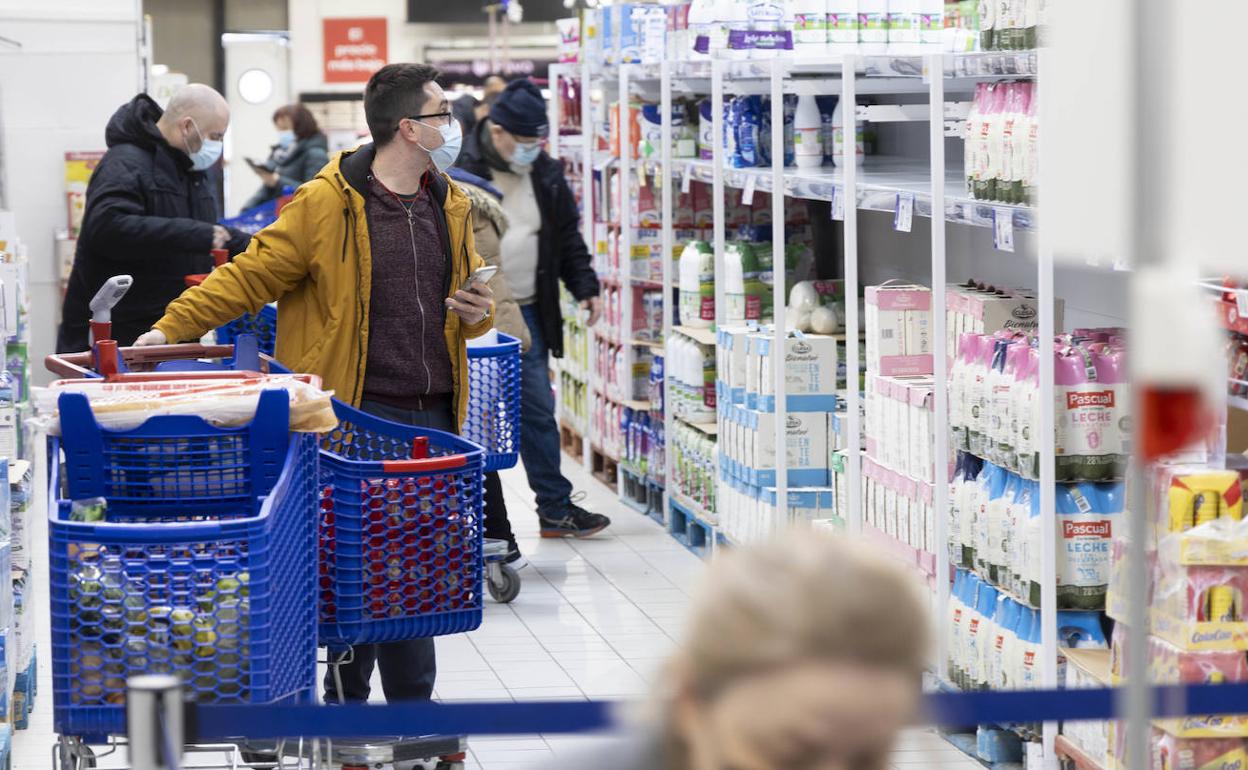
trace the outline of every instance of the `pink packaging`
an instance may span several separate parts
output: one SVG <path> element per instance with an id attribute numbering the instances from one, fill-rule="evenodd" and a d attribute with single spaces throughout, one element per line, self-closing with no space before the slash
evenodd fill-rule
<path id="1" fill-rule="evenodd" d="M 1085 480 L 1100 481 L 1120 477 L 1125 469 L 1129 453 L 1129 419 L 1125 407 L 1128 395 L 1125 353 L 1102 345 L 1099 350 L 1076 346 L 1057 348 L 1055 352 L 1057 477 L 1059 481 Z"/>
<path id="2" fill-rule="evenodd" d="M 865 290 L 866 314 L 866 349 L 868 370 L 887 375 L 908 375 L 931 374 L 933 370 L 931 330 L 931 290 L 923 285 L 887 284 L 877 286 L 868 286 Z"/>

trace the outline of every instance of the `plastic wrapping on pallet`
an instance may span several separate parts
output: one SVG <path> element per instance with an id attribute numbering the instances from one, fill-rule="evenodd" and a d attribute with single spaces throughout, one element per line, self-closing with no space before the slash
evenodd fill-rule
<path id="1" fill-rule="evenodd" d="M 34 400 L 39 413 L 49 415 L 48 431 L 52 436 L 61 434 L 59 397 L 68 393 L 80 393 L 87 397 L 96 420 L 104 427 L 113 430 L 125 430 L 138 427 L 151 417 L 181 415 L 196 416 L 217 427 L 236 427 L 254 419 L 263 391 L 280 389 L 287 392 L 290 403 L 290 429 L 315 433 L 329 431 L 338 423 L 332 412 L 331 393 L 321 389 L 319 378 L 306 375 L 259 375 L 234 379 L 180 379 L 172 372 L 167 380 L 147 380 L 140 382 L 107 382 L 99 380 L 60 380 L 47 389 L 35 388 Z"/>

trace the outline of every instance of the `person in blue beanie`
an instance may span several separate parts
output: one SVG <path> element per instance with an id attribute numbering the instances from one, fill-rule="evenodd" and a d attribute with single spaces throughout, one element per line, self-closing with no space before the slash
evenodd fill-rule
<path id="1" fill-rule="evenodd" d="M 539 88 L 526 78 L 510 82 L 469 137 L 457 165 L 490 182 L 502 192 L 502 206 L 509 224 L 500 244 L 503 273 L 529 329 L 532 342 L 522 361 L 521 459 L 535 497 L 542 537 L 589 537 L 611 525 L 608 517 L 583 509 L 574 502 L 572 485 L 560 470 L 561 449 L 549 374 L 549 356 L 562 357 L 563 345 L 559 280 L 588 313 L 590 326 L 597 322 L 601 312 L 600 289 L 587 246 L 580 232 L 578 206 L 559 163 L 542 149 L 548 131 L 547 106 Z"/>

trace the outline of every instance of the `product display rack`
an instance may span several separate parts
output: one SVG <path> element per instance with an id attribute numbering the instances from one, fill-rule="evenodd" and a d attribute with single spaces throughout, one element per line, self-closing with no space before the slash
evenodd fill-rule
<path id="1" fill-rule="evenodd" d="M 784 221 L 785 198 L 832 202 L 833 218 L 842 222 L 846 311 L 845 348 L 846 382 L 860 381 L 859 242 L 858 212 L 896 213 L 903 207 L 930 221 L 934 382 L 948 382 L 945 284 L 953 279 L 947 265 L 947 224 L 993 229 L 995 235 L 1037 231 L 1034 281 L 1039 299 L 1038 339 L 1052 339 L 1057 331 L 1052 301 L 1055 291 L 1052 252 L 1047 252 L 1036 206 L 971 199 L 961 174 L 946 168 L 946 139 L 960 130 L 959 113 L 945 102 L 965 102 L 978 83 L 1038 76 L 1044 55 L 1036 50 L 958 54 L 890 55 L 829 54 L 825 57 L 778 58 L 759 61 L 664 61 L 652 64 L 578 65 L 583 77 L 618 84 L 618 93 L 625 96 L 634 82 L 658 88 L 662 135 L 661 157 L 637 160 L 624 150 L 617 161 L 624 175 L 636 171 L 656 176 L 663 191 L 663 252 L 670 256 L 674 248 L 670 193 L 687 178 L 710 184 L 714 219 L 715 301 L 718 325 L 723 323 L 725 261 L 724 190 L 785 194 L 772 196 L 772 221 Z M 845 113 L 884 121 L 890 117 L 928 122 L 929 159 L 870 157 L 861 166 L 854 164 L 854 143 L 845 141 L 839 166 L 805 169 L 784 166 L 783 153 L 775 152 L 771 168 L 731 168 L 721 142 L 715 141 L 713 159 L 673 157 L 670 119 L 673 93 L 710 96 L 712 116 L 722 116 L 726 93 L 770 95 L 772 148 L 784 145 L 782 94 L 838 94 Z M 933 549 L 914 548 L 863 522 L 860 499 L 863 450 L 852 438 L 846 445 L 846 530 L 863 534 L 916 569 L 932 587 L 935 617 L 945 618 L 951 585 L 937 576 L 951 574 L 945 513 L 949 509 L 948 486 L 939 479 L 932 485 Z M 1040 424 L 1041 592 L 1039 607 L 1042 623 L 1040 687 L 1057 687 L 1056 569 L 1053 368 L 1051 357 L 1041 356 L 1042 407 Z M 678 516 L 705 526 L 705 552 L 727 543 L 714 516 L 668 485 L 665 504 L 667 522 Z M 948 440 L 948 395 L 944 386 L 935 387 L 935 467 L 950 467 L 952 455 Z M 845 437 L 860 436 L 860 390 L 849 387 L 842 419 Z M 888 103 L 859 106 L 859 96 L 899 95 L 926 96 L 926 104 L 890 110 Z M 787 289 L 782 270 L 776 269 L 772 291 L 776 330 L 784 330 Z M 682 333 L 706 344 L 715 344 L 715 331 L 677 327 L 665 328 L 665 340 Z M 606 162 L 593 151 L 588 113 L 582 116 L 586 137 L 582 145 L 586 167 Z M 1046 724 L 1042 732 L 1042 755 L 1054 762 L 1057 724 Z M 784 452 L 777 452 L 776 496 L 784 500 L 787 489 Z M 784 398 L 776 398 L 777 447 L 784 445 Z M 1011 255 L 1012 246 L 993 253 L 1026 269 L 1030 255 Z M 776 394 L 785 393 L 781 357 L 772 372 Z M 784 227 L 773 228 L 773 254 L 784 254 Z M 664 298 L 670 303 L 675 283 L 668 264 L 663 281 Z M 664 414 L 668 442 L 678 418 Z M 667 478 L 671 478 L 671 451 L 667 452 Z M 938 661 L 947 659 L 943 637 Z M 774 344 L 780 345 L 783 331 L 777 331 Z"/>

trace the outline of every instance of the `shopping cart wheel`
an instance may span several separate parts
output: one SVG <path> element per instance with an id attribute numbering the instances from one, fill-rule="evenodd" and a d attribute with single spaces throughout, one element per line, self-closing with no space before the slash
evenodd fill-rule
<path id="1" fill-rule="evenodd" d="M 492 598 L 499 603 L 510 603 L 518 596 L 521 586 L 521 579 L 519 573 L 509 565 L 498 562 L 493 562 L 488 565 L 488 590 Z"/>
<path id="2" fill-rule="evenodd" d="M 88 770 L 96 767 L 97 763 L 94 752 L 87 744 L 76 738 L 62 736 L 59 740 L 59 750 L 60 770 Z"/>

